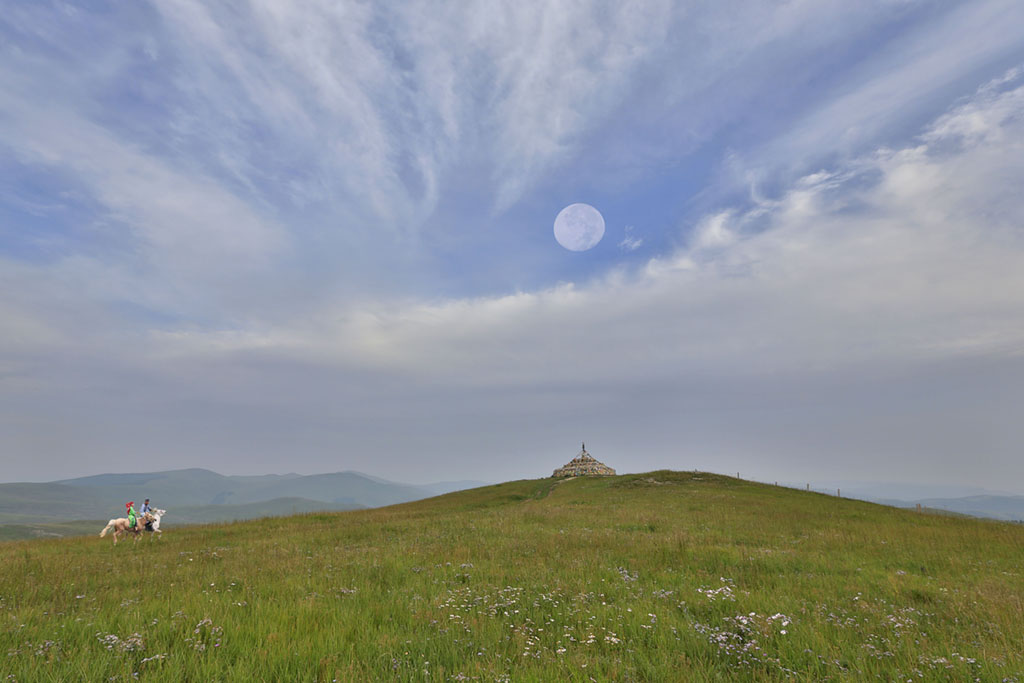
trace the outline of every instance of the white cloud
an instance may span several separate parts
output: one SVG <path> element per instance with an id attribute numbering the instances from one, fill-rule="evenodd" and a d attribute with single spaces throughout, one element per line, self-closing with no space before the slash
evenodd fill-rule
<path id="1" fill-rule="evenodd" d="M 437 7 L 434 3 L 413 3 L 394 8 L 335 2 L 251 4 L 226 14 L 195 0 L 156 3 L 191 69 L 180 87 L 192 97 L 235 121 L 251 119 L 254 107 L 286 144 L 303 146 L 317 162 L 318 172 L 306 181 L 369 203 L 366 209 L 386 227 L 406 229 L 421 222 L 437 205 L 442 178 L 456 165 L 485 163 L 493 178 L 495 203 L 501 209 L 510 205 L 573 150 L 584 133 L 621 101 L 631 73 L 664 41 L 670 16 L 668 3 L 616 4 L 600 10 L 583 5 L 523 4 Z M 237 100 L 236 86 L 246 100 Z"/>
<path id="2" fill-rule="evenodd" d="M 804 179 L 767 210 L 761 206 L 739 216 L 725 210 L 702 220 L 692 250 L 714 248 L 718 255 L 694 267 L 691 250 L 654 261 L 644 274 L 625 282 L 606 282 L 492 300 L 471 301 L 399 311 L 387 324 L 375 326 L 376 343 L 405 350 L 411 366 L 446 371 L 476 358 L 475 370 L 487 365 L 495 346 L 522 354 L 536 353 L 536 381 L 550 376 L 543 360 L 554 356 L 557 374 L 663 373 L 667 363 L 682 372 L 716 362 L 724 371 L 744 367 L 797 367 L 809 361 L 841 366 L 853 362 L 937 358 L 964 353 L 1015 354 L 1024 343 L 1024 238 L 1018 226 L 1024 202 L 1014 188 L 1024 173 L 1024 86 L 1000 92 L 986 92 L 950 112 L 928 129 L 920 145 L 899 150 L 881 150 L 831 174 L 819 173 Z M 644 348 L 645 356 L 617 363 L 611 355 L 623 348 Z M 756 217 L 757 232 L 738 234 L 731 226 Z M 971 131 L 970 143 L 950 152 L 944 145 L 962 139 L 965 126 Z"/>
<path id="3" fill-rule="evenodd" d="M 91 248 L 70 253 L 46 265 L 18 269 L 28 280 L 21 286 L 31 288 L 30 279 L 63 281 L 79 296 L 87 292 L 106 302 L 115 299 L 131 300 L 160 308 L 172 313 L 187 309 L 198 314 L 207 301 L 247 282 L 287 256 L 291 243 L 283 227 L 223 185 L 197 169 L 156 155 L 83 116 L 73 99 L 56 84 L 40 83 L 31 73 L 0 68 L 0 81 L 6 90 L 0 109 L 4 119 L 0 141 L 9 153 L 8 160 L 34 172 L 44 169 L 55 186 L 66 188 L 65 193 L 95 206 L 95 211 L 74 215 L 71 229 L 108 249 Z M 45 212 L 55 214 L 66 198 L 53 192 L 54 202 Z M 67 238 L 55 227 L 55 242 Z M 38 106 L 41 96 L 48 100 L 46 108 Z"/>
<path id="4" fill-rule="evenodd" d="M 759 148 L 747 152 L 747 166 L 765 173 L 782 168 L 789 173 L 840 155 L 845 158 L 861 155 L 880 139 L 903 138 L 909 129 L 916 128 L 932 116 L 937 103 L 948 101 L 964 81 L 977 80 L 977 74 L 993 64 L 1020 57 L 1020 33 L 1016 28 L 1024 19 L 1024 6 L 1013 0 L 981 0 L 952 6 L 917 24 L 908 32 L 876 49 L 819 98 L 807 100 L 808 109 L 798 120 L 790 121 L 787 132 L 771 139 Z"/>
<path id="5" fill-rule="evenodd" d="M 779 199 L 744 212 L 725 210 L 702 219 L 690 247 L 654 260 L 633 276 L 617 272 L 594 282 L 498 297 L 378 305 L 345 315 L 324 317 L 321 326 L 282 331 L 281 352 L 345 366 L 363 366 L 443 383 L 542 385 L 553 382 L 628 381 L 710 372 L 723 374 L 840 369 L 860 364 L 913 363 L 979 355 L 1014 356 L 1024 346 L 1024 242 L 1018 223 L 1024 204 L 1015 187 L 1024 170 L 1024 85 L 995 92 L 985 90 L 937 120 L 914 146 L 896 150 L 880 149 L 841 168 L 804 177 Z M 949 148 L 968 129 L 971 143 Z M 269 346 L 263 338 L 240 346 Z"/>
<path id="6" fill-rule="evenodd" d="M 163 23 L 139 36 L 137 50 L 151 62 L 158 87 L 165 88 L 162 111 L 147 113 L 162 130 L 173 135 L 181 153 L 258 195 L 269 187 L 286 189 L 295 205 L 320 204 L 341 215 L 346 230 L 378 230 L 413 237 L 446 192 L 458 194 L 461 172 L 489 178 L 487 190 L 499 212 L 589 149 L 616 142 L 604 129 L 638 117 L 628 112 L 638 79 L 662 81 L 663 99 L 645 104 L 651 116 L 671 115 L 688 125 L 688 146 L 713 134 L 738 90 L 730 79 L 810 25 L 861 25 L 872 20 L 872 11 L 847 9 L 841 4 L 794 3 L 781 10 L 768 2 L 738 14 L 724 9 L 676 8 L 667 2 L 620 3 L 599 7 L 583 4 L 517 3 L 483 7 L 410 3 L 394 8 L 345 2 L 243 3 L 229 10 L 195 0 L 173 0 L 152 4 Z M 80 111 L 96 107 L 95 95 L 139 78 L 128 49 L 110 49 L 75 67 L 78 84 L 66 84 Z M 53 80 L 64 66 L 39 60 L 24 64 L 36 80 Z M 686 153 L 648 130 L 663 155 Z M 43 110 L 47 97 L 40 91 L 37 105 Z"/>
<path id="7" fill-rule="evenodd" d="M 90 180 L 91 168 L 74 158 L 102 159 L 113 142 L 120 146 L 107 165 L 124 162 L 126 174 L 160 187 L 164 181 L 139 164 L 163 165 L 196 180 L 201 191 L 230 195 L 265 224 L 271 215 L 301 234 L 345 233 L 339 252 L 363 252 L 363 259 L 345 260 L 343 269 L 359 269 L 368 251 L 379 261 L 420 239 L 419 231 L 446 198 L 461 197 L 466 179 L 473 180 L 474 201 L 503 210 L 586 155 L 611 156 L 610 174 L 632 165 L 648 169 L 651 157 L 678 160 L 747 110 L 753 100 L 776 87 L 761 76 L 767 63 L 791 74 L 792 64 L 808 69 L 807 52 L 901 15 L 901 3 L 864 6 L 835 3 L 752 4 L 743 14 L 719 7 L 677 7 L 668 2 L 588 4 L 514 3 L 481 7 L 414 2 L 394 7 L 343 2 L 241 3 L 230 10 L 196 0 L 173 0 L 152 4 L 161 21 L 141 28 L 138 39 L 95 51 L 74 65 L 74 78 L 57 58 L 16 56 L 8 73 L 41 85 L 23 99 L 25 118 L 48 117 L 56 130 L 86 130 L 63 169 Z M 990 0 L 915 32 L 915 43 L 897 54 L 906 65 L 899 77 L 877 79 L 879 65 L 867 66 L 854 93 L 833 93 L 798 129 L 811 143 L 782 142 L 764 155 L 788 159 L 806 156 L 809 143 L 826 154 L 842 136 L 826 124 L 861 129 L 865 112 L 874 111 L 878 88 L 913 101 L 912 80 L 935 90 L 951 79 L 941 73 L 952 59 L 959 75 L 1006 49 L 1011 31 L 997 30 L 984 49 L 928 50 L 946 39 L 965 13 L 972 26 L 989 26 L 1002 4 Z M 116 102 L 98 100 L 128 83 L 144 92 L 149 77 L 160 94 L 144 114 L 146 124 L 98 122 Z M 159 206 L 164 195 L 156 191 L 145 200 L 157 209 L 174 209 L 176 224 L 227 223 L 207 201 Z M 54 44 L 69 38 L 40 18 L 42 11 L 14 23 Z M 486 220 L 450 220 L 441 230 L 456 232 Z M 587 164 L 573 173 L 599 175 L 607 164 Z M 46 163 L 63 164 L 59 149 Z M 150 63 L 140 74 L 139 55 Z"/>
<path id="8" fill-rule="evenodd" d="M 691 242 L 694 249 L 713 249 L 727 247 L 735 243 L 738 238 L 734 229 L 730 227 L 730 223 L 736 213 L 732 210 L 726 210 L 705 217 L 699 222 L 694 231 Z"/>
<path id="9" fill-rule="evenodd" d="M 643 238 L 636 236 L 635 227 L 631 225 L 626 225 L 624 232 L 624 237 L 620 242 L 618 246 L 623 250 L 627 252 L 633 252 L 642 246 L 644 242 Z"/>

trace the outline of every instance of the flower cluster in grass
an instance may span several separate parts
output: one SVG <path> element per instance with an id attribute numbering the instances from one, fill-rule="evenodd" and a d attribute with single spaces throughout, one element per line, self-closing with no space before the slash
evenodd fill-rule
<path id="1" fill-rule="evenodd" d="M 134 633 L 127 637 L 122 638 L 114 634 L 104 634 L 98 631 L 95 635 L 98 641 L 104 646 L 106 650 L 118 653 L 128 653 L 140 651 L 146 649 L 142 635 L 138 633 Z"/>
<path id="2" fill-rule="evenodd" d="M 711 601 L 720 600 L 735 601 L 734 588 L 734 582 L 730 579 L 723 577 L 719 577 L 723 585 L 716 588 L 712 588 L 704 586 L 697 589 L 697 592 L 703 594 Z"/>
<path id="3" fill-rule="evenodd" d="M 185 642 L 197 651 L 201 652 L 206 651 L 208 647 L 217 648 L 221 647 L 221 640 L 223 633 L 223 627 L 215 625 L 210 618 L 204 617 L 201 621 L 197 623 L 190 636 L 185 638 Z"/>

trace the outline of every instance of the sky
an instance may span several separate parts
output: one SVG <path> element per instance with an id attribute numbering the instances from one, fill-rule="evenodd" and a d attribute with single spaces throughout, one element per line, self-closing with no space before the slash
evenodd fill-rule
<path id="1" fill-rule="evenodd" d="M 0 33 L 0 481 L 44 481 L 91 474 L 203 467 L 227 474 L 358 471 L 407 483 L 465 479 L 492 481 L 548 476 L 587 443 L 589 453 L 621 472 L 695 468 L 769 481 L 902 481 L 1024 492 L 1024 32 L 1024 4 L 1017 1 L 561 2 L 178 1 L 5 3 Z M 604 238 L 589 251 L 569 251 L 554 240 L 553 220 L 574 202 L 593 205 L 606 220 Z"/>

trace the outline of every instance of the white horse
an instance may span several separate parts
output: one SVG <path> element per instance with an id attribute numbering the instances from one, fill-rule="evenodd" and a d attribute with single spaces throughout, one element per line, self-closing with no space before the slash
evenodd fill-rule
<path id="1" fill-rule="evenodd" d="M 166 515 L 166 510 L 161 509 L 150 510 L 149 514 L 154 520 L 147 526 L 144 525 L 143 530 L 150 532 L 155 532 L 158 534 L 162 534 L 162 530 L 159 528 L 162 516 Z"/>

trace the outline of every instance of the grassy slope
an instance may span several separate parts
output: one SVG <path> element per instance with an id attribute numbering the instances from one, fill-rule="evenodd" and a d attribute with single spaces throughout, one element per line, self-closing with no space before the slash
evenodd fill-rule
<path id="1" fill-rule="evenodd" d="M 234 505 L 215 505 L 182 507 L 171 511 L 162 521 L 162 527 L 172 528 L 182 524 L 193 524 L 256 519 L 261 517 L 286 516 L 317 511 L 332 511 L 357 509 L 363 506 L 331 503 L 301 498 L 279 498 L 267 501 Z"/>
<path id="2" fill-rule="evenodd" d="M 0 544 L 0 639 L 7 669 L 19 680 L 129 680 L 135 671 L 144 680 L 448 680 L 479 676 L 479 680 L 961 680 L 1024 680 L 1023 526 L 936 516 L 701 474 L 660 472 L 603 479 L 512 482 L 390 508 L 175 530 L 159 542 L 111 546 L 106 538 Z"/>

